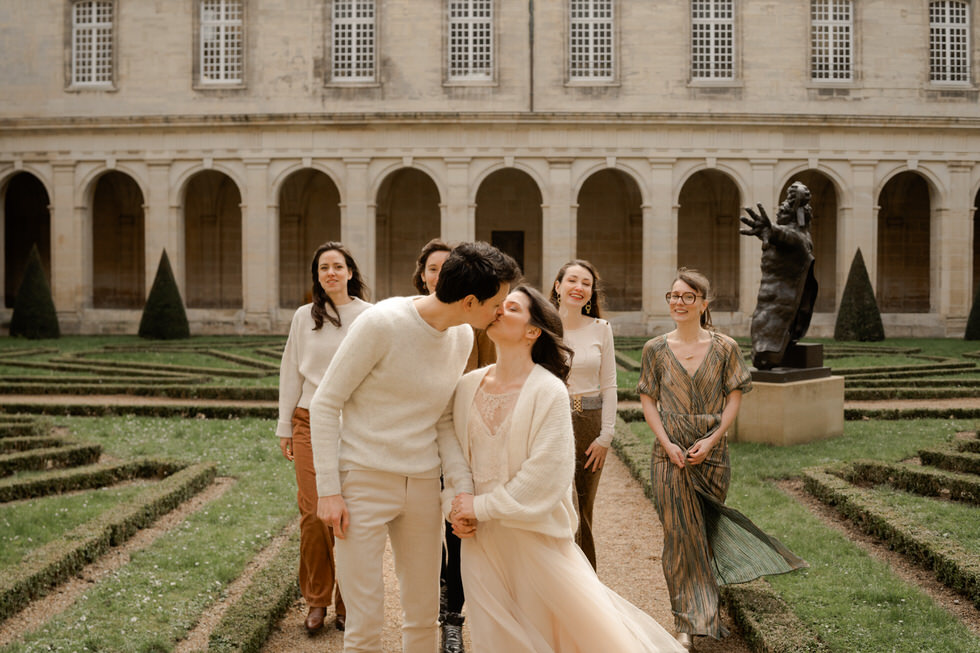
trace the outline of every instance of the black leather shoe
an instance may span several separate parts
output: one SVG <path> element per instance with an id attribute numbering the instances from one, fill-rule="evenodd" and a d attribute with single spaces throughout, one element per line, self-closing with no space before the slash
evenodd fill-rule
<path id="1" fill-rule="evenodd" d="M 345 631 L 346 621 L 346 615 L 336 614 L 335 626 L 338 631 Z"/>
<path id="2" fill-rule="evenodd" d="M 314 634 L 323 628 L 326 611 L 326 607 L 310 607 L 308 614 L 305 621 L 305 625 L 306 629 L 309 634 Z"/>
<path id="3" fill-rule="evenodd" d="M 462 632 L 464 617 L 458 613 L 446 613 L 441 627 L 442 635 L 442 653 L 465 653 Z"/>

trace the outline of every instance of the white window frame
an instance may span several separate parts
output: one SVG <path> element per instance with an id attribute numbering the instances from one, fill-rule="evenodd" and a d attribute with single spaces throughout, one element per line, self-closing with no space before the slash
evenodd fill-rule
<path id="1" fill-rule="evenodd" d="M 568 41 L 567 45 L 568 81 L 572 83 L 607 83 L 614 82 L 616 78 L 616 0 L 569 0 L 568 9 Z"/>
<path id="2" fill-rule="evenodd" d="M 495 63 L 494 0 L 447 0 L 447 14 L 448 18 L 446 59 L 447 81 L 452 82 L 487 82 L 493 80 Z"/>
<path id="3" fill-rule="evenodd" d="M 71 4 L 71 75 L 70 86 L 74 88 L 95 89 L 112 88 L 114 79 L 115 25 L 114 26 L 115 12 L 114 0 L 84 0 Z"/>
<path id="4" fill-rule="evenodd" d="M 245 42 L 245 0 L 199 0 L 198 13 L 199 24 L 198 51 L 199 81 L 201 85 L 212 86 L 239 86 L 244 84 L 246 51 Z M 209 9 L 215 10 L 216 15 L 209 15 Z"/>
<path id="5" fill-rule="evenodd" d="M 810 52 L 810 69 L 811 81 L 817 83 L 845 83 L 852 82 L 854 78 L 854 4 L 852 0 L 810 0 L 811 37 Z"/>
<path id="6" fill-rule="evenodd" d="M 333 0 L 331 15 L 331 70 L 330 79 L 332 83 L 375 83 L 377 78 L 378 8 L 375 0 Z"/>
<path id="7" fill-rule="evenodd" d="M 929 2 L 929 79 L 932 84 L 970 85 L 971 81 L 970 6 L 969 1 L 953 0 L 935 0 Z"/>
<path id="8" fill-rule="evenodd" d="M 697 82 L 730 82 L 736 80 L 736 43 L 735 22 L 736 0 L 691 0 L 691 80 Z M 724 42 L 727 38 L 729 44 L 726 50 Z"/>

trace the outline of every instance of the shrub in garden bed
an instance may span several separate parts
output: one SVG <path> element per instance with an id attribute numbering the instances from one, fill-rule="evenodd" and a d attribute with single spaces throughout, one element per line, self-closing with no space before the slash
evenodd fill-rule
<path id="1" fill-rule="evenodd" d="M 0 455 L 0 477 L 11 475 L 19 471 L 46 469 L 61 467 L 73 467 L 93 463 L 97 461 L 101 454 L 102 448 L 97 444 L 75 444 L 66 446 L 46 448 Z"/>
<path id="2" fill-rule="evenodd" d="M 26 451 L 34 449 L 57 447 L 66 443 L 65 439 L 55 436 L 23 436 L 21 437 L 14 437 L 0 438 L 0 454 L 21 451 Z"/>
<path id="3" fill-rule="evenodd" d="M 776 595 L 766 581 L 761 579 L 746 584 L 721 587 L 721 595 L 734 620 L 742 629 L 753 650 L 768 653 L 829 653 L 831 649 L 803 624 L 782 599 Z"/>
<path id="4" fill-rule="evenodd" d="M 852 262 L 841 298 L 834 330 L 834 340 L 881 341 L 885 339 L 883 324 L 861 251 L 858 249 Z"/>
<path id="5" fill-rule="evenodd" d="M 207 419 L 230 419 L 252 417 L 266 419 L 276 419 L 279 409 L 275 406 L 245 406 L 241 405 L 187 404 L 114 405 L 75 403 L 51 404 L 26 402 L 17 404 L 11 403 L 0 406 L 0 410 L 5 409 L 20 412 L 30 410 L 40 414 L 51 415 L 90 417 L 97 417 L 119 415 L 128 415 L 154 417 L 177 417 Z"/>
<path id="6" fill-rule="evenodd" d="M 139 336 L 145 338 L 168 340 L 190 338 L 190 331 L 185 309 L 165 248 L 162 253 L 157 272 L 143 311 L 138 331 Z"/>
<path id="7" fill-rule="evenodd" d="M 111 548 L 123 542 L 139 529 L 147 526 L 210 484 L 215 477 L 216 467 L 212 464 L 201 463 L 186 468 L 161 481 L 159 485 L 149 488 L 133 500 L 69 532 L 62 538 L 37 549 L 11 572 L 0 579 L 0 621 L 4 620 L 70 577 Z"/>
<path id="8" fill-rule="evenodd" d="M 25 337 L 29 339 L 51 339 L 60 337 L 60 328 L 50 289 L 36 244 L 31 248 L 23 278 L 17 292 L 9 329 L 10 335 Z"/>
<path id="9" fill-rule="evenodd" d="M 952 471 L 973 474 L 980 474 L 980 454 L 973 453 L 968 451 L 960 451 L 956 446 L 950 446 L 946 448 L 925 449 L 918 452 L 920 459 L 924 465 L 930 465 Z"/>
<path id="10" fill-rule="evenodd" d="M 111 486 L 121 482 L 139 478 L 146 479 L 161 479 L 182 470 L 187 465 L 176 462 L 156 459 L 143 458 L 121 463 L 105 463 L 50 471 L 27 477 L 17 476 L 0 479 L 0 503 L 95 488 Z"/>
<path id="11" fill-rule="evenodd" d="M 892 464 L 875 461 L 856 461 L 842 469 L 841 476 L 850 483 L 857 485 L 871 485 L 886 484 L 897 489 L 924 496 L 937 497 L 948 497 L 953 500 L 976 504 L 980 505 L 980 478 L 962 474 L 912 465 L 897 463 Z"/>
<path id="12" fill-rule="evenodd" d="M 878 409 L 845 407 L 844 412 L 845 421 L 864 420 L 905 420 L 928 419 L 980 419 L 980 409 L 974 408 L 910 408 Z"/>
<path id="13" fill-rule="evenodd" d="M 272 629 L 300 593 L 296 577 L 296 562 L 301 534 L 297 528 L 280 549 L 277 555 L 273 556 L 265 566 L 256 573 L 249 585 L 237 601 L 228 608 L 209 637 L 208 652 L 234 652 L 255 653 L 260 651 Z"/>
<path id="14" fill-rule="evenodd" d="M 980 609 L 980 559 L 966 551 L 959 544 L 941 536 L 921 529 L 915 521 L 883 504 L 869 491 L 854 486 L 821 468 L 804 470 L 803 474 L 804 488 L 812 495 L 831 506 L 867 533 L 881 540 L 913 561 L 934 570 L 939 580 L 948 587 L 968 597 Z"/>

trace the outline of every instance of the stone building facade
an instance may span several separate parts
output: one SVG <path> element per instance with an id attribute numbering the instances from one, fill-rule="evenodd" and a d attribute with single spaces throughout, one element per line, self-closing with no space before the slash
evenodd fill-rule
<path id="1" fill-rule="evenodd" d="M 163 250 L 169 254 L 195 332 L 284 333 L 293 310 L 308 297 L 310 253 L 324 239 L 342 240 L 353 250 L 376 298 L 409 292 L 415 253 L 430 238 L 491 240 L 519 258 L 530 282 L 547 287 L 564 261 L 581 256 L 598 265 L 617 333 L 656 333 L 671 324 L 663 296 L 680 264 L 705 270 L 716 286 L 715 321 L 725 332 L 746 335 L 759 283 L 759 241 L 738 236 L 740 207 L 761 203 L 773 213 L 788 184 L 800 179 L 813 190 L 815 252 L 821 293 L 810 334 L 829 335 L 851 260 L 862 250 L 889 335 L 961 335 L 980 276 L 980 230 L 975 228 L 980 201 L 979 2 L 946 0 L 566 0 L 518 2 L 492 0 L 4 0 L 0 11 L 0 219 L 3 223 L 0 321 L 8 320 L 28 250 L 37 243 L 46 266 L 64 333 L 134 332 Z"/>

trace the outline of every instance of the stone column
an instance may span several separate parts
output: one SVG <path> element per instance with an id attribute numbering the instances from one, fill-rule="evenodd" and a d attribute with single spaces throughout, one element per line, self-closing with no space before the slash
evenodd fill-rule
<path id="1" fill-rule="evenodd" d="M 177 221 L 177 210 L 171 210 L 169 203 L 171 161 L 167 160 L 149 160 L 148 164 L 149 183 L 144 216 L 145 221 L 144 230 L 145 286 L 147 297 L 155 279 L 162 253 L 165 249 L 183 298 L 183 231 Z"/>
<path id="2" fill-rule="evenodd" d="M 472 158 L 466 157 L 447 157 L 445 161 L 447 168 L 447 196 L 441 222 L 440 236 L 445 242 L 466 241 L 471 241 L 475 239 L 475 206 L 469 201 L 469 165 Z"/>
<path id="3" fill-rule="evenodd" d="M 972 302 L 972 204 L 970 176 L 973 166 L 972 162 L 951 160 L 948 164 L 950 182 L 949 193 L 944 206 L 939 211 L 933 223 L 937 231 L 930 240 L 935 244 L 936 249 L 930 259 L 930 266 L 938 271 L 938 288 L 933 288 L 933 307 L 945 319 L 948 330 L 947 335 L 961 336 Z"/>
<path id="4" fill-rule="evenodd" d="M 567 261 L 575 257 L 576 253 L 577 205 L 572 197 L 571 176 L 572 159 L 564 158 L 548 159 L 550 183 L 549 203 L 542 207 L 542 268 L 541 273 L 542 285 L 549 285 L 560 267 Z"/>
<path id="5" fill-rule="evenodd" d="M 877 264 L 877 204 L 874 195 L 875 173 L 875 162 L 851 162 L 852 178 L 852 207 L 841 211 L 841 219 L 838 225 L 838 306 L 844 288 L 849 270 L 859 247 L 866 265 L 872 288 L 876 288 Z"/>
<path id="6" fill-rule="evenodd" d="M 342 197 L 346 198 L 341 205 L 341 239 L 354 256 L 369 286 L 373 288 L 376 279 L 375 210 L 373 199 L 368 196 L 368 166 L 370 158 L 345 158 L 346 174 L 346 187 L 342 192 Z"/>
<path id="7" fill-rule="evenodd" d="M 755 309 L 761 278 L 761 242 L 757 237 L 740 236 L 739 257 L 740 255 L 739 308 L 747 323 Z M 749 191 L 750 197 L 744 198 L 744 206 L 749 206 L 756 210 L 756 203 L 762 203 L 770 219 L 774 221 L 778 210 L 779 200 L 774 182 L 774 169 L 777 161 L 773 159 L 752 159 L 750 163 L 752 171 L 752 185 Z M 731 227 L 736 230 L 743 225 L 740 221 Z M 740 211 L 739 218 L 746 214 Z"/>
<path id="8" fill-rule="evenodd" d="M 86 296 L 83 282 L 84 276 L 82 268 L 82 245 L 85 240 L 82 233 L 82 213 L 85 207 L 76 207 L 74 201 L 75 161 L 54 161 L 53 166 L 53 195 L 51 199 L 51 276 L 52 296 L 62 330 L 69 332 L 76 331 L 81 319 L 81 312 L 90 296 L 90 291 Z"/>
<path id="9" fill-rule="evenodd" d="M 270 331 L 278 296 L 277 247 L 278 243 L 277 222 L 270 210 L 268 173 L 270 160 L 266 158 L 245 159 L 246 175 L 246 197 L 242 212 L 242 291 L 246 326 L 265 332 Z"/>
<path id="10" fill-rule="evenodd" d="M 673 196 L 673 169 L 677 159 L 650 159 L 650 196 L 648 204 L 643 206 L 642 281 L 642 308 L 645 321 L 648 317 L 669 320 L 669 309 L 662 297 L 677 268 L 677 208 Z"/>

